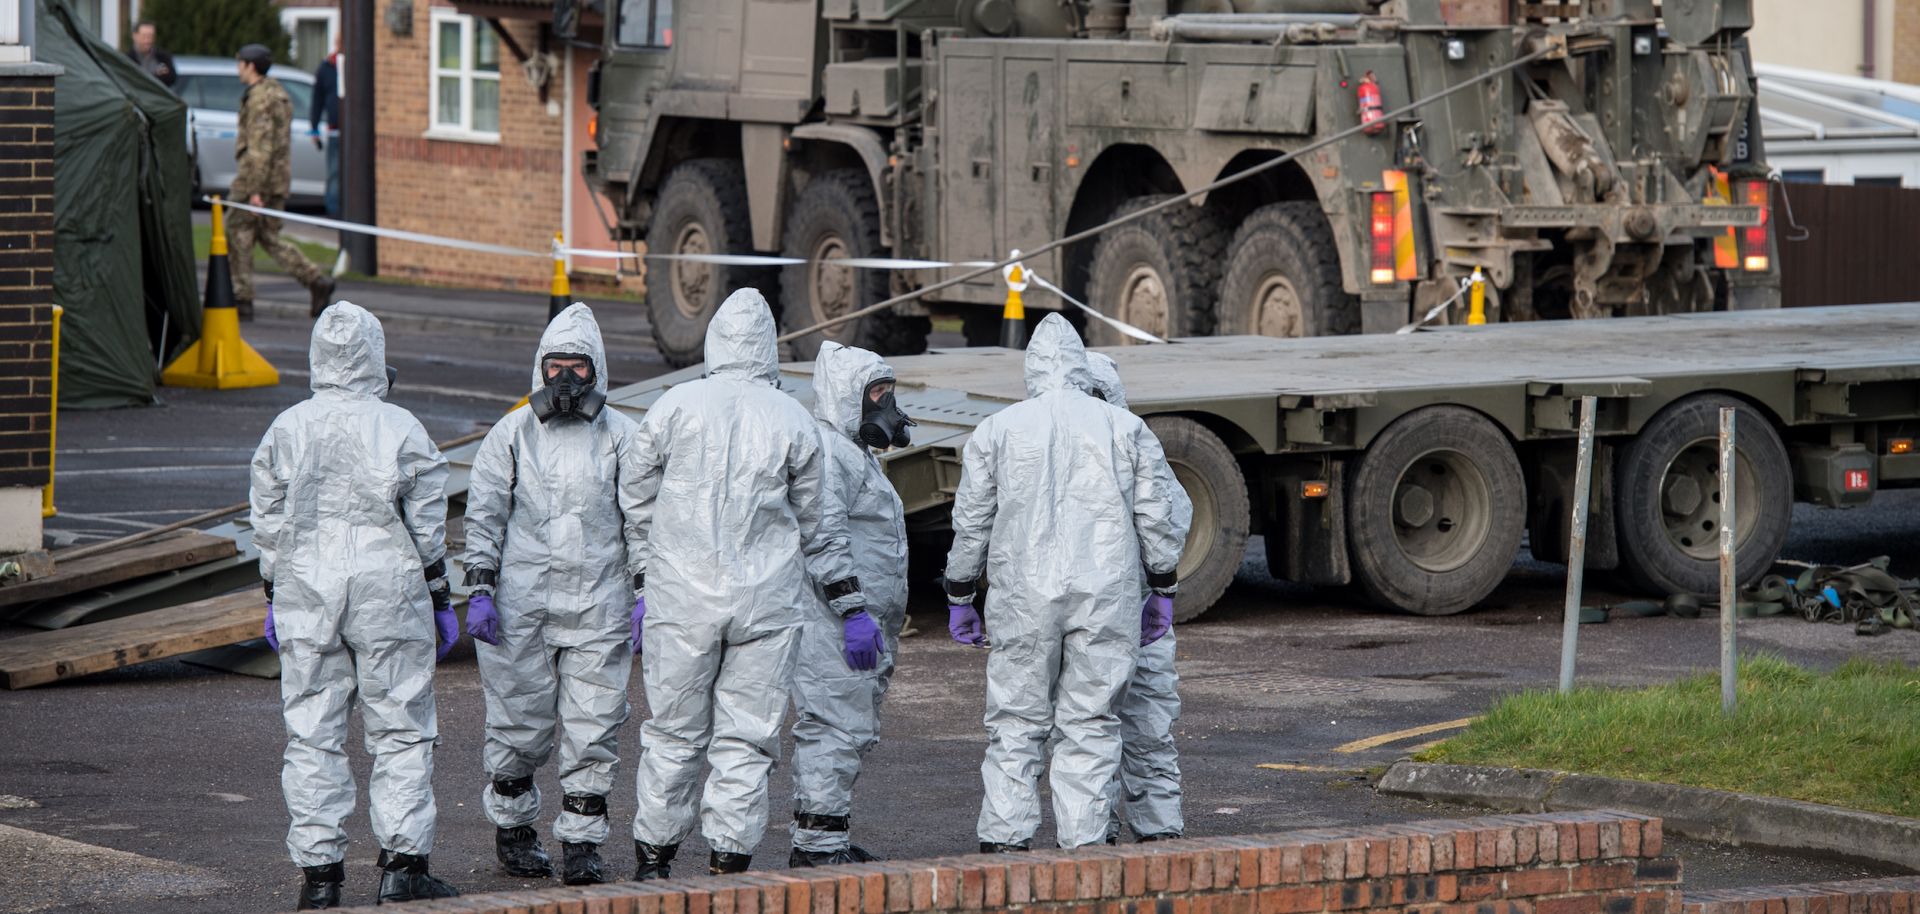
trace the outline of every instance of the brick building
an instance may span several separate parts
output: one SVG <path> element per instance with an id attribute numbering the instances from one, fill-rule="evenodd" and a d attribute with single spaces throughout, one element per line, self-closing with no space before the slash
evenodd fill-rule
<path id="1" fill-rule="evenodd" d="M 31 0 L 0 0 L 0 556 L 41 549 L 41 490 L 50 482 L 52 449 L 52 327 L 53 284 L 54 80 L 61 68 L 34 61 L 25 40 L 18 6 Z"/>
<path id="2" fill-rule="evenodd" d="M 410 20 L 381 19 L 376 36 L 376 214 L 382 226 L 539 250 L 546 249 L 557 231 L 576 247 L 613 247 L 579 171 L 580 157 L 590 139 L 585 85 L 596 51 L 571 47 L 550 33 L 551 0 L 420 0 L 412 5 Z M 382 239 L 379 249 L 380 273 L 449 284 L 542 290 L 551 279 L 550 261 L 496 256 Z M 611 262 L 569 264 L 576 279 L 611 278 Z M 579 41 L 598 46 L 597 22 L 583 23 Z M 528 74 L 545 72 L 544 92 Z"/>

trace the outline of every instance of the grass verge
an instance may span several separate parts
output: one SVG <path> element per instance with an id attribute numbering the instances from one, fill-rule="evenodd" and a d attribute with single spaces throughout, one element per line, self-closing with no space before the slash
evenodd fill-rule
<path id="1" fill-rule="evenodd" d="M 331 246 L 288 238 L 307 258 L 325 271 L 330 270 L 336 258 L 337 249 Z M 194 254 L 197 263 L 204 263 L 210 254 L 211 226 L 197 223 L 193 228 Z M 279 273 L 285 272 L 258 246 L 252 251 L 255 270 Z"/>
<path id="2" fill-rule="evenodd" d="M 1641 690 L 1578 689 L 1571 693 L 1528 692 L 1506 698 L 1466 731 L 1417 756 L 1419 761 L 1550 769 L 1769 795 L 1909 817 L 1920 817 L 1920 671 L 1896 662 L 1853 660 L 1824 675 L 1764 654 L 1742 661 L 1737 715 L 1722 715 L 1717 672 Z"/>

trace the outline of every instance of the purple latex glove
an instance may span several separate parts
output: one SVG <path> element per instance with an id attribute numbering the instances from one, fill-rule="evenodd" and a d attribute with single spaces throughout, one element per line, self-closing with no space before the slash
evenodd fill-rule
<path id="1" fill-rule="evenodd" d="M 436 654 L 436 660 L 444 660 L 450 653 L 452 648 L 459 638 L 459 620 L 454 610 L 450 606 L 444 610 L 439 610 L 434 613 L 435 624 L 440 644 Z"/>
<path id="2" fill-rule="evenodd" d="M 1148 597 L 1142 609 L 1142 635 L 1140 643 L 1142 647 L 1151 644 L 1167 634 L 1173 622 L 1173 614 L 1174 600 L 1172 596 L 1153 594 Z"/>
<path id="3" fill-rule="evenodd" d="M 949 605 L 949 630 L 953 640 L 959 643 L 980 647 L 987 644 L 980 615 L 971 603 Z"/>
<path id="4" fill-rule="evenodd" d="M 280 645 L 277 637 L 273 612 L 273 605 L 269 601 L 263 628 L 263 635 L 268 644 L 277 654 L 280 650 Z"/>
<path id="5" fill-rule="evenodd" d="M 638 595 L 633 609 L 630 616 L 630 638 L 632 650 L 636 654 L 641 653 L 644 620 L 647 610 L 643 595 Z"/>
<path id="6" fill-rule="evenodd" d="M 881 655 L 884 651 L 884 645 L 878 625 L 868 613 L 861 609 L 843 618 L 843 657 L 851 669 L 858 671 L 871 671 L 877 667 Z"/>
<path id="7" fill-rule="evenodd" d="M 498 646 L 499 617 L 491 595 L 484 593 L 474 595 L 469 599 L 466 618 L 466 632 L 477 640 L 493 646 Z"/>

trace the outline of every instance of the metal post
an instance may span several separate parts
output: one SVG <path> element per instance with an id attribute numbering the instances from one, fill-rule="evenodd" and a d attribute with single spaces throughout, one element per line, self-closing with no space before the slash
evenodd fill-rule
<path id="1" fill-rule="evenodd" d="M 1559 690 L 1562 694 L 1572 690 L 1574 682 L 1580 612 L 1584 579 L 1584 560 L 1586 549 L 1594 442 L 1596 398 L 1591 396 L 1580 397 L 1580 420 L 1576 461 L 1576 474 L 1569 541 L 1567 589 L 1564 611 Z"/>
<path id="2" fill-rule="evenodd" d="M 1720 574 L 1720 633 L 1722 696 L 1723 711 L 1728 714 L 1735 713 L 1737 697 L 1737 671 L 1735 622 L 1737 611 L 1735 552 L 1736 509 L 1735 408 L 1724 407 L 1719 410 Z"/>
<path id="3" fill-rule="evenodd" d="M 375 182 L 375 39 L 376 19 L 373 0 L 342 0 L 346 50 L 346 95 L 342 111 L 343 173 L 343 216 L 348 221 L 376 225 Z M 377 275 L 377 248 L 374 236 L 356 233 L 345 233 L 344 245 L 352 269 L 364 275 Z"/>

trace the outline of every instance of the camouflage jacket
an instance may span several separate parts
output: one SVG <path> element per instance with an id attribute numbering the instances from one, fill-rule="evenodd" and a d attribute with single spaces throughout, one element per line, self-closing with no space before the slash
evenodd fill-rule
<path id="1" fill-rule="evenodd" d="M 279 82 L 269 77 L 246 89 L 242 97 L 235 150 L 237 169 L 229 194 L 232 198 L 243 201 L 255 193 L 267 201 L 284 200 L 290 190 L 290 132 L 293 113 L 291 97 Z"/>

